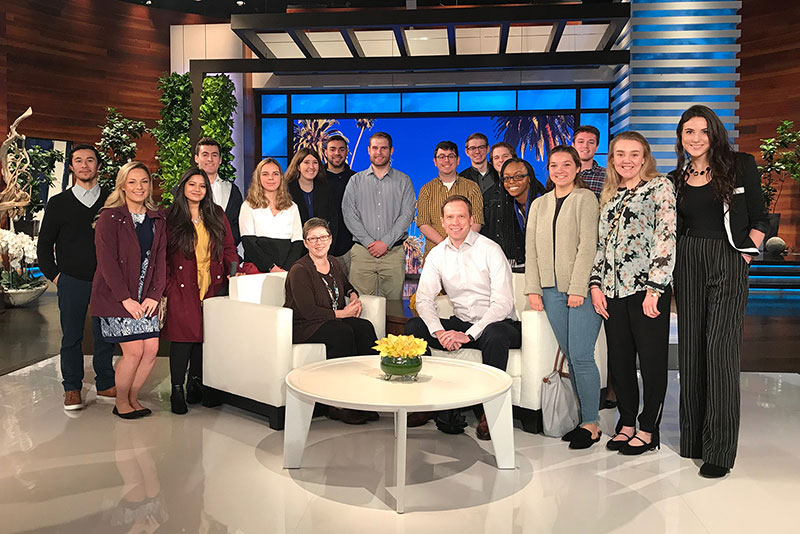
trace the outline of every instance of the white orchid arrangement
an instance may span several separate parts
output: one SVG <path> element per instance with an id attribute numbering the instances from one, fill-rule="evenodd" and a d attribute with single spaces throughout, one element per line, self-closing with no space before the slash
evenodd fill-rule
<path id="1" fill-rule="evenodd" d="M 0 229 L 0 255 L 3 259 L 2 287 L 6 289 L 21 289 L 39 286 L 45 283 L 44 281 L 31 279 L 27 274 L 25 266 L 37 261 L 37 249 L 36 240 L 26 234 Z M 7 255 L 7 265 L 5 259 Z"/>

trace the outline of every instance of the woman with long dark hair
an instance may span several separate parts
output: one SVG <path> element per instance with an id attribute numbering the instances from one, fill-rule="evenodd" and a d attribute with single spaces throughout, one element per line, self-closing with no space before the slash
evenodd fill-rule
<path id="1" fill-rule="evenodd" d="M 311 218 L 316 217 L 326 220 L 330 223 L 336 212 L 332 204 L 332 199 L 327 180 L 327 173 L 318 154 L 309 148 L 302 148 L 295 153 L 285 173 L 289 192 L 298 208 L 302 224 Z"/>
<path id="2" fill-rule="evenodd" d="M 202 301 L 218 294 L 224 289 L 231 266 L 239 264 L 230 226 L 223 210 L 212 201 L 210 181 L 205 171 L 193 166 L 183 174 L 175 191 L 173 203 L 167 214 L 167 307 L 163 337 L 170 341 L 171 409 L 174 414 L 186 414 L 188 403 L 193 404 L 202 401 Z"/>
<path id="3" fill-rule="evenodd" d="M 138 395 L 154 366 L 159 343 L 158 307 L 165 287 L 165 262 L 166 232 L 164 216 L 152 199 L 152 179 L 147 166 L 136 160 L 122 166 L 117 175 L 115 187 L 100 212 L 95 229 L 95 241 L 98 266 L 93 280 L 90 307 L 92 316 L 99 317 L 102 336 L 107 343 L 119 343 L 122 350 L 122 359 L 117 363 L 115 374 L 117 392 L 113 414 L 125 419 L 136 419 L 150 414 L 151 410 L 139 404 Z"/>
<path id="4" fill-rule="evenodd" d="M 676 128 L 678 168 L 670 174 L 677 190 L 678 232 L 677 260 L 675 280 L 678 317 L 680 384 L 680 454 L 685 457 L 704 460 L 699 474 L 710 479 L 725 476 L 734 465 L 738 440 L 740 397 L 739 379 L 743 324 L 748 291 L 748 267 L 768 229 L 768 219 L 760 186 L 760 175 L 752 155 L 733 151 L 725 128 L 718 116 L 706 106 L 695 105 L 684 112 Z"/>
<path id="5" fill-rule="evenodd" d="M 561 145 L 549 150 L 547 162 L 548 175 L 547 186 L 548 192 L 534 201 L 527 221 L 525 287 L 532 310 L 545 312 L 558 342 L 567 359 L 571 377 L 580 405 L 580 425 L 562 438 L 573 449 L 587 449 L 600 440 L 602 433 L 599 426 L 600 376 L 595 360 L 594 349 L 603 319 L 595 312 L 588 296 L 588 283 L 597 246 L 599 206 L 595 196 L 580 176 L 581 160 L 575 148 Z"/>
<path id="6" fill-rule="evenodd" d="M 676 220 L 674 188 L 669 179 L 659 173 L 648 141 L 637 131 L 619 133 L 610 144 L 606 181 L 602 190 L 597 250 L 589 284 L 594 310 L 605 319 L 610 374 L 618 402 L 619 418 L 615 435 L 605 446 L 626 455 L 637 455 L 660 447 L 659 430 L 667 384 L 669 325 L 672 273 L 675 261 L 675 230 Z M 639 413 L 640 399 L 637 372 L 637 355 L 643 386 L 643 408 Z"/>

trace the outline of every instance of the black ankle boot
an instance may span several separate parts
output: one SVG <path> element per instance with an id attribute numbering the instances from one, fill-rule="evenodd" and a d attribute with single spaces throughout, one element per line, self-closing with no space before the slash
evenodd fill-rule
<path id="1" fill-rule="evenodd" d="M 184 389 L 182 385 L 172 385 L 171 402 L 171 409 L 172 413 L 181 415 L 186 414 L 188 410 L 184 393 Z"/>
<path id="2" fill-rule="evenodd" d="M 196 404 L 201 402 L 203 397 L 203 389 L 202 380 L 198 377 L 192 377 L 190 376 L 187 381 L 186 390 L 186 402 L 189 404 Z"/>

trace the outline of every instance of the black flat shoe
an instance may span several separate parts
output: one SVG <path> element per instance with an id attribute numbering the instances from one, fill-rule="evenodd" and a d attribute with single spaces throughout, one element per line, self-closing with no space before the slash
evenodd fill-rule
<path id="1" fill-rule="evenodd" d="M 203 398 L 203 389 L 202 380 L 198 377 L 189 377 L 186 386 L 186 394 L 185 399 L 188 404 L 197 404 L 201 402 Z"/>
<path id="2" fill-rule="evenodd" d="M 720 466 L 706 462 L 701 467 L 699 471 L 699 475 L 705 478 L 721 478 L 727 475 L 730 471 L 730 469 L 725 467 Z"/>
<path id="3" fill-rule="evenodd" d="M 581 427 L 575 431 L 572 439 L 569 445 L 569 449 L 587 449 L 601 440 L 602 432 L 598 430 L 598 434 L 596 438 L 592 438 L 592 432 L 585 428 Z"/>
<path id="4" fill-rule="evenodd" d="M 618 451 L 632 439 L 632 436 L 620 432 L 612 436 L 611 440 L 608 441 L 606 445 L 606 449 L 612 451 Z M 622 440 L 615 440 L 614 438 L 619 435 L 623 436 L 628 439 Z"/>
<path id="5" fill-rule="evenodd" d="M 576 434 L 581 428 L 579 424 L 572 430 L 568 432 L 561 437 L 561 440 L 566 442 L 570 442 Z"/>
<path id="6" fill-rule="evenodd" d="M 140 410 L 137 410 L 136 413 L 140 414 L 140 417 L 143 417 L 148 416 L 152 414 L 152 410 L 149 410 L 151 409 L 145 407 Z"/>
<path id="7" fill-rule="evenodd" d="M 642 440 L 635 436 L 622 447 L 620 448 L 619 453 L 630 456 L 643 454 L 645 452 L 660 449 L 659 438 L 657 434 L 653 434 L 649 443 Z M 635 440 L 642 444 L 640 445 L 630 445 Z"/>
<path id="8" fill-rule="evenodd" d="M 172 413 L 180 415 L 186 414 L 188 411 L 184 394 L 184 389 L 182 385 L 172 385 L 171 402 L 171 409 Z"/>
<path id="9" fill-rule="evenodd" d="M 113 414 L 123 419 L 130 420 L 137 419 L 142 417 L 138 411 L 133 411 L 125 413 L 120 413 L 115 406 L 112 411 Z"/>

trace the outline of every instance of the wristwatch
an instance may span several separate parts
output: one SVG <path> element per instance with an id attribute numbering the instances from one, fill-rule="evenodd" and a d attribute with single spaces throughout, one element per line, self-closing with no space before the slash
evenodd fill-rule
<path id="1" fill-rule="evenodd" d="M 467 334 L 468 338 L 469 338 L 470 342 L 474 342 L 475 340 L 475 339 L 471 334 Z"/>

